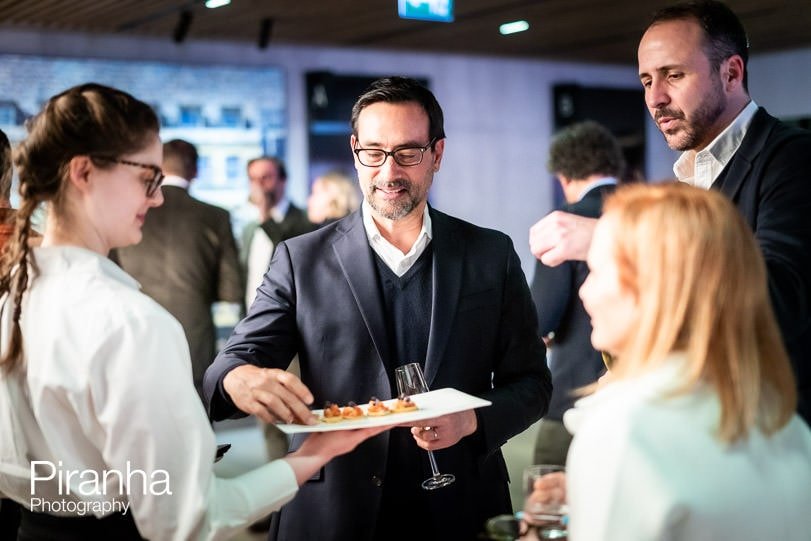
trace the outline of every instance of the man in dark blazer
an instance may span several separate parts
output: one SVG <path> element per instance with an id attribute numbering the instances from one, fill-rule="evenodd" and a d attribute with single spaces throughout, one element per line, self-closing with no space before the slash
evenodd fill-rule
<path id="1" fill-rule="evenodd" d="M 140 284 L 144 293 L 151 297 L 172 314 L 182 325 L 189 344 L 194 384 L 201 396 L 203 374 L 212 361 L 216 352 L 216 330 L 212 317 L 212 304 L 218 301 L 241 304 L 244 290 L 235 240 L 231 229 L 229 213 L 225 210 L 198 200 L 188 194 L 189 183 L 197 176 L 197 151 L 191 143 L 176 139 L 163 144 L 163 171 L 167 175 L 162 186 L 164 204 L 150 211 L 143 227 L 143 239 L 138 245 L 119 249 L 114 257 L 125 271 L 134 277 Z"/>
<path id="2" fill-rule="evenodd" d="M 268 420 L 315 422 L 307 407 L 309 403 L 365 401 L 396 396 L 395 367 L 420 361 L 430 388 L 452 387 L 491 400 L 492 406 L 439 417 L 410 428 L 397 428 L 362 444 L 355 452 L 332 462 L 283 509 L 270 534 L 273 540 L 474 539 L 488 517 L 511 512 L 507 471 L 499 446 L 537 420 L 546 410 L 551 388 L 531 297 L 513 245 L 506 235 L 469 224 L 428 207 L 427 194 L 443 155 L 445 142 L 441 109 L 432 94 L 415 80 L 396 77 L 378 80 L 361 96 L 353 109 L 351 145 L 365 200 L 360 211 L 311 233 L 280 243 L 254 304 L 206 375 L 205 388 L 212 418 L 219 419 L 250 412 Z M 439 490 L 423 491 L 420 483 L 431 474 L 425 450 L 435 450 L 440 471 L 455 474 L 456 482 Z M 301 363 L 301 382 L 283 370 L 296 352 Z"/>
<path id="3" fill-rule="evenodd" d="M 534 454 L 534 464 L 564 464 L 572 437 L 562 423 L 563 413 L 573 406 L 576 396 L 573 391 L 595 382 L 606 369 L 601 354 L 591 346 L 591 324 L 578 293 L 588 274 L 586 262 L 573 260 L 552 268 L 537 260 L 531 291 L 539 318 L 539 332 L 548 346 L 547 359 L 552 378 L 553 391 L 548 412 L 539 425 Z M 603 199 L 614 190 L 624 168 L 624 158 L 618 141 L 606 128 L 595 122 L 587 121 L 568 126 L 556 134 L 550 146 L 547 169 L 558 178 L 566 203 L 561 210 L 582 216 L 596 218 L 601 215 Z"/>
<path id="4" fill-rule="evenodd" d="M 811 424 L 811 132 L 790 127 L 773 118 L 751 100 L 747 88 L 748 41 L 741 23 L 732 11 L 720 2 L 704 1 L 665 8 L 657 13 L 641 40 L 638 52 L 640 78 L 645 91 L 646 105 L 671 148 L 684 151 L 673 169 L 679 179 L 698 186 L 720 190 L 734 202 L 754 232 L 766 262 L 771 300 L 798 385 L 798 414 Z M 554 212 L 534 226 L 530 234 L 533 253 L 548 265 L 569 259 L 584 259 L 594 226 L 588 219 Z"/>
<path id="5" fill-rule="evenodd" d="M 250 185 L 250 200 L 258 207 L 259 219 L 247 225 L 241 234 L 241 259 L 246 275 L 246 306 L 250 306 L 255 296 L 256 289 L 260 284 L 276 246 L 283 241 L 314 230 L 316 226 L 308 221 L 306 212 L 292 204 L 286 196 L 286 188 L 287 174 L 285 165 L 280 159 L 272 156 L 262 156 L 248 161 L 247 169 Z"/>

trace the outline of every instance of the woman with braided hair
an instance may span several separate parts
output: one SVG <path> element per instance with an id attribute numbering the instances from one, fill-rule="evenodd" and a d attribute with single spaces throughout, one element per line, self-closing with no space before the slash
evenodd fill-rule
<path id="1" fill-rule="evenodd" d="M 313 435 L 297 452 L 233 479 L 219 479 L 211 473 L 217 443 L 192 383 L 188 346 L 179 323 L 151 299 L 140 293 L 136 282 L 106 257 L 110 249 L 140 242 L 142 225 L 150 208 L 161 205 L 162 155 L 157 116 L 148 105 L 121 91 L 96 84 L 84 84 L 52 97 L 28 124 L 28 135 L 16 151 L 21 198 L 14 231 L 0 262 L 0 495 L 12 499 L 23 507 L 18 539 L 54 541 L 100 539 L 220 539 L 291 500 L 299 486 L 334 456 L 345 453 L 382 429 Z M 30 247 L 32 213 L 43 204 L 48 216 L 40 247 Z M 290 390 L 309 402 L 308 390 L 293 386 Z"/>

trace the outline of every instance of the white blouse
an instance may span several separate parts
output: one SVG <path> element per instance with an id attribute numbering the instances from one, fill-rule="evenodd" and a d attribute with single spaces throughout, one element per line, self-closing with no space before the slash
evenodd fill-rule
<path id="1" fill-rule="evenodd" d="M 21 323 L 24 340 L 24 370 L 15 376 L 0 376 L 0 492 L 35 511 L 61 515 L 91 514 L 102 516 L 128 505 L 142 536 L 153 540 L 220 539 L 289 501 L 298 490 L 294 473 L 285 461 L 274 461 L 235 479 L 219 479 L 211 472 L 217 443 L 192 382 L 188 347 L 180 324 L 155 302 L 138 291 L 138 283 L 109 260 L 93 252 L 75 247 L 36 248 L 34 253 L 39 272 L 23 299 Z M 7 344 L 9 309 L 6 305 L 0 332 L 4 349 Z M 34 463 L 32 480 L 25 474 Z"/>
<path id="2" fill-rule="evenodd" d="M 575 435 L 567 459 L 567 495 L 570 507 L 570 541 L 610 540 L 761 541 L 766 539 L 804 541 L 811 539 L 811 430 L 796 414 L 782 430 L 768 437 L 754 429 L 746 440 L 727 447 L 716 438 L 720 409 L 716 394 L 704 386 L 667 399 L 666 394 L 679 384 L 684 360 L 676 355 L 660 368 L 639 378 L 614 383 L 577 402 L 564 416 L 564 424 Z"/>

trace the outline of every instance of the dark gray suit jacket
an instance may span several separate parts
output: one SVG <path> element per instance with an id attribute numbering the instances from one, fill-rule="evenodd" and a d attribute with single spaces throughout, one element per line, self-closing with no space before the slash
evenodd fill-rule
<path id="1" fill-rule="evenodd" d="M 799 397 L 798 413 L 811 425 L 811 132 L 790 127 L 771 116 L 761 107 L 756 113 L 736 154 L 712 186 L 728 196 L 736 205 L 753 231 L 766 261 L 769 291 L 778 322 L 797 378 Z"/>
<path id="2" fill-rule="evenodd" d="M 590 319 L 579 296 L 579 290 L 588 275 L 588 267 L 586 262 L 571 260 L 555 267 L 550 267 L 537 260 L 531 290 L 539 318 L 539 332 L 542 337 L 554 332 L 554 340 L 547 353 L 554 389 L 546 418 L 561 421 L 563 413 L 572 406 L 575 398 L 572 391 L 596 381 L 605 370 L 601 354 L 592 347 Z M 615 189 L 615 184 L 595 187 L 576 203 L 564 205 L 561 210 L 590 218 L 597 218 L 601 215 L 603 199 Z"/>
<path id="3" fill-rule="evenodd" d="M 477 410 L 478 432 L 437 453 L 441 468 L 457 475 L 457 483 L 432 493 L 435 516 L 455 530 L 459 539 L 469 539 L 482 529 L 485 518 L 511 510 L 506 469 L 499 447 L 524 429 L 546 412 L 551 386 L 544 358 L 544 347 L 537 334 L 535 312 L 519 259 L 508 237 L 499 232 L 483 229 L 431 209 L 433 232 L 433 309 L 424 374 L 431 389 L 451 387 L 491 400 L 494 405 Z M 372 253 L 359 211 L 342 220 L 280 244 L 253 305 L 207 373 L 204 388 L 213 419 L 222 419 L 239 413 L 222 389 L 222 379 L 230 369 L 247 363 L 284 369 L 298 352 L 303 380 L 313 393 L 318 408 L 325 400 L 363 403 L 373 396 L 389 398 L 397 392 L 391 376 L 398 362 L 387 339 L 386 321 Z M 329 463 L 319 481 L 306 483 L 293 501 L 281 510 L 279 539 L 364 540 L 372 539 L 387 467 L 388 432 L 362 443 L 356 450 Z M 418 487 L 425 473 L 415 471 L 410 482 Z"/>
<path id="4" fill-rule="evenodd" d="M 243 303 L 244 291 L 236 245 L 227 211 L 192 198 L 184 189 L 174 186 L 163 186 L 164 204 L 148 212 L 143 229 L 143 239 L 139 244 L 117 250 L 115 258 L 121 266 L 141 284 L 143 292 L 154 299 L 174 316 L 182 325 L 189 343 L 195 387 L 201 392 L 204 371 L 214 359 L 216 334 L 211 312 L 211 304 L 218 301 Z"/>
<path id="5" fill-rule="evenodd" d="M 273 243 L 274 249 L 280 242 L 311 231 L 315 230 L 317 226 L 308 221 L 306 212 L 291 203 L 288 208 L 287 212 L 284 219 L 281 223 L 276 223 L 273 219 L 269 219 L 261 223 L 257 221 L 251 223 L 246 226 L 242 233 L 241 240 L 241 259 L 243 267 L 247 268 L 248 254 L 252 240 L 258 229 L 262 229 L 267 235 Z"/>

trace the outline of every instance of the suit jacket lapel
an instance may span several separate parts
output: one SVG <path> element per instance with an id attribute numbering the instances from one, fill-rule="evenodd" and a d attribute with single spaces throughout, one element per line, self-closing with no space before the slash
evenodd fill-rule
<path id="1" fill-rule="evenodd" d="M 358 210 L 348 219 L 341 222 L 337 227 L 342 228 L 345 234 L 339 237 L 334 243 L 332 247 L 360 311 L 364 322 L 381 359 L 387 366 L 391 363 L 389 346 L 382 300 L 379 290 L 373 255 L 363 226 L 361 214 Z"/>
<path id="2" fill-rule="evenodd" d="M 460 296 L 462 275 L 465 253 L 465 247 L 460 235 L 454 235 L 453 226 L 447 216 L 430 208 L 433 233 L 433 291 L 431 324 L 424 372 L 427 384 L 431 387 L 440 367 Z"/>
<path id="3" fill-rule="evenodd" d="M 260 226 L 266 233 L 275 246 L 281 242 L 290 238 L 296 236 L 312 229 L 305 227 L 307 223 L 306 218 L 302 210 L 290 204 L 286 214 L 282 222 L 278 223 L 274 220 L 270 218 L 263 222 Z"/>
<path id="4" fill-rule="evenodd" d="M 270 218 L 260 225 L 260 226 L 267 235 L 270 240 L 272 241 L 274 248 L 284 239 L 284 221 L 280 224 L 275 222 L 272 218 Z"/>
<path id="5" fill-rule="evenodd" d="M 730 161 L 712 185 L 712 188 L 722 191 L 731 201 L 737 201 L 737 197 L 751 170 L 753 162 L 762 150 L 776 121 L 763 108 L 759 108 L 753 117 L 740 146 Z"/>

